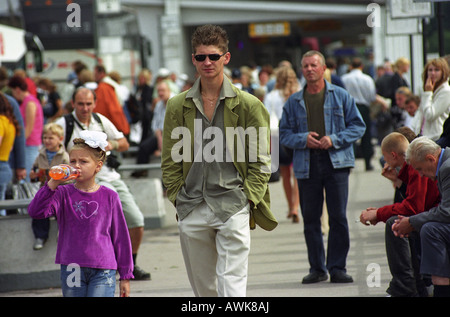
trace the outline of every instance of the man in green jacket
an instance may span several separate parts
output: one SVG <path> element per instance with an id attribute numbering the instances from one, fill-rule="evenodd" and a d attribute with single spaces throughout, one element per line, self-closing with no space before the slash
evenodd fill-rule
<path id="1" fill-rule="evenodd" d="M 196 296 L 246 296 L 248 257 L 250 246 L 250 230 L 257 224 L 265 230 L 273 230 L 278 223 L 270 211 L 268 184 L 270 173 L 270 144 L 269 115 L 263 104 L 255 97 L 236 88 L 223 74 L 224 66 L 229 63 L 231 55 L 228 51 L 228 36 L 221 27 L 210 25 L 198 27 L 192 37 L 192 61 L 200 76 L 191 89 L 170 99 L 167 104 L 163 133 L 162 165 L 163 181 L 170 201 L 175 205 L 179 224 L 181 246 L 190 283 Z"/>

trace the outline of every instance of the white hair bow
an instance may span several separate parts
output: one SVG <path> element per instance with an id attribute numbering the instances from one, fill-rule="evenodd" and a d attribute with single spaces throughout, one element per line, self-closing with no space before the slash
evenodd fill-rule
<path id="1" fill-rule="evenodd" d="M 83 130 L 81 131 L 80 132 L 80 138 L 84 139 L 86 144 L 93 148 L 97 148 L 100 147 L 104 152 L 107 145 L 108 145 L 107 136 L 104 132 L 94 131 Z"/>

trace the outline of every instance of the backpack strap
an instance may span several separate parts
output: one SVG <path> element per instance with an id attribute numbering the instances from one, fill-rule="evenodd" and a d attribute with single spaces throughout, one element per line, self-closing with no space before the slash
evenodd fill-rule
<path id="1" fill-rule="evenodd" d="M 74 123 L 75 119 L 71 113 L 64 115 L 65 123 L 66 127 L 65 132 L 65 139 L 64 144 L 66 149 L 73 132 L 74 127 Z"/>
<path id="2" fill-rule="evenodd" d="M 104 130 L 103 125 L 101 119 L 97 113 L 93 112 L 92 115 L 97 122 L 100 123 L 101 127 L 102 125 L 102 130 Z"/>

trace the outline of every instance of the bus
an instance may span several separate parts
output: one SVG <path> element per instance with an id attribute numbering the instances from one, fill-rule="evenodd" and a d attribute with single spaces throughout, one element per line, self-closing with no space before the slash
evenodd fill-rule
<path id="1" fill-rule="evenodd" d="M 26 32 L 25 30 L 7 25 L 0 24 L 0 64 L 10 70 L 31 68 L 34 72 L 39 73 L 43 71 L 43 56 L 44 48 L 38 36 L 30 32 Z"/>
<path id="2" fill-rule="evenodd" d="M 55 83 L 64 102 L 69 101 L 73 90 L 73 85 L 68 82 L 68 77 L 72 70 L 72 66 L 75 61 L 82 61 L 91 71 L 97 63 L 105 66 L 107 72 L 116 71 L 120 73 L 124 85 L 133 90 L 138 73 L 143 68 L 148 68 L 147 61 L 150 54 L 150 42 L 140 34 L 137 15 L 132 9 L 121 5 L 119 0 L 109 2 L 119 2 L 119 8 L 109 12 L 98 10 L 98 1 L 91 0 L 63 1 L 35 0 L 20 0 L 25 30 L 34 32 L 41 40 L 45 49 L 43 70 L 38 76 L 49 78 Z M 74 27 L 72 17 L 78 18 L 78 23 Z M 33 72 L 29 72 L 29 76 L 33 76 Z M 75 2 L 75 6 L 69 5 Z"/>

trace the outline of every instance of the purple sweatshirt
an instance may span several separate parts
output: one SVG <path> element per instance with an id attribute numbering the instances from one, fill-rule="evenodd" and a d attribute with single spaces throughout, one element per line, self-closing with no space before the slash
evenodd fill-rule
<path id="1" fill-rule="evenodd" d="M 38 191 L 28 207 L 28 213 L 32 218 L 39 219 L 56 216 L 59 227 L 58 243 L 55 263 L 66 265 L 75 263 L 82 267 L 109 269 L 116 269 L 120 275 L 120 279 L 133 279 L 133 263 L 130 238 L 118 194 L 105 186 L 101 186 L 96 192 L 86 193 L 75 188 L 74 184 L 60 185 L 53 192 L 46 184 Z"/>

